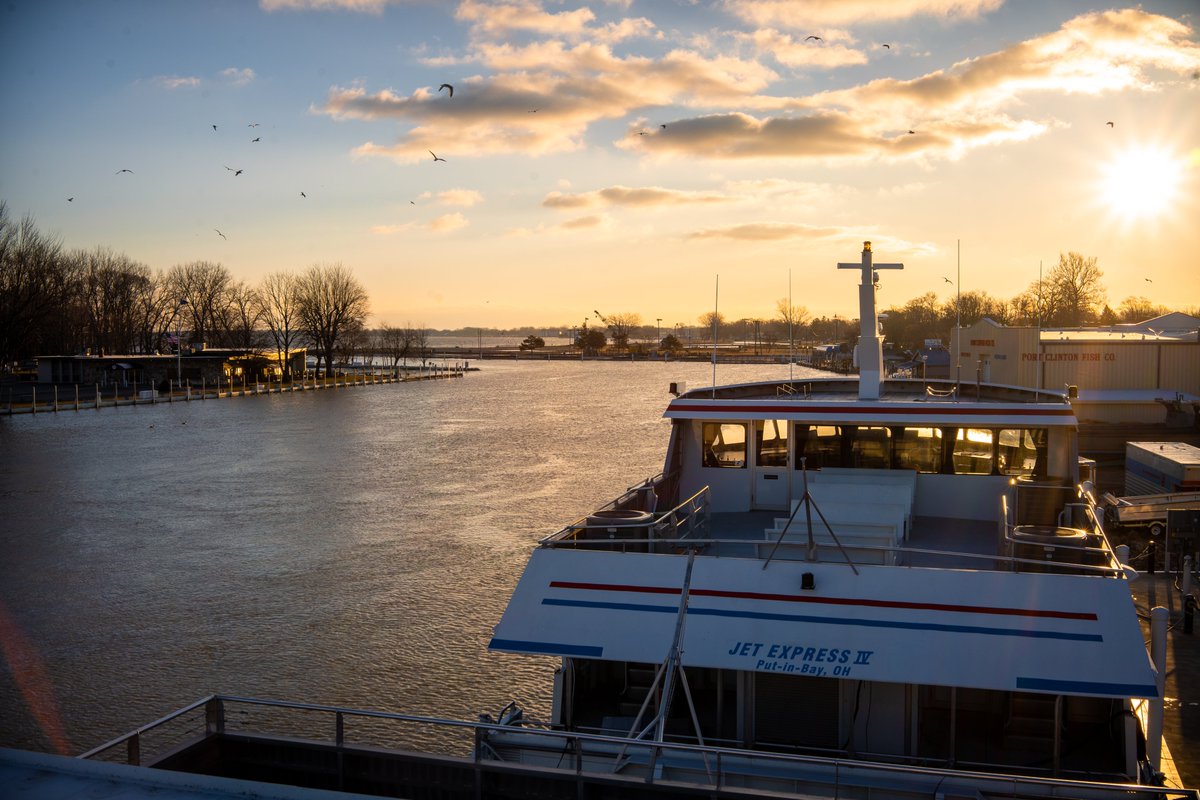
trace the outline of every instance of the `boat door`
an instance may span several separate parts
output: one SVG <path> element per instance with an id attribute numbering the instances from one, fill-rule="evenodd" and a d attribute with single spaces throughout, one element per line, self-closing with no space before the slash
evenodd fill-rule
<path id="1" fill-rule="evenodd" d="M 790 498 L 790 485 L 788 463 L 789 454 L 788 437 L 789 422 L 780 420 L 755 420 L 754 424 L 753 483 L 752 487 L 751 508 L 759 510 L 787 510 Z"/>

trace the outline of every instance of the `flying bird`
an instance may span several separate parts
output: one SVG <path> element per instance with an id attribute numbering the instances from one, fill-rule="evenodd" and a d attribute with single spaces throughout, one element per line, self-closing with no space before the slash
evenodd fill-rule
<path id="1" fill-rule="evenodd" d="M 72 202 L 74 198 L 73 197 L 69 197 L 68 199 L 67 197 L 67 202 Z"/>
<path id="2" fill-rule="evenodd" d="M 211 126 L 214 131 L 217 131 L 218 126 L 216 124 L 212 124 L 212 126 Z"/>
<path id="3" fill-rule="evenodd" d="M 448 83 L 444 83 L 440 85 L 438 90 L 439 94 L 442 89 L 447 89 L 449 93 L 449 97 L 453 97 L 454 87 Z"/>
<path id="4" fill-rule="evenodd" d="M 253 128 L 259 126 L 259 123 L 249 123 L 248 126 Z"/>
<path id="5" fill-rule="evenodd" d="M 947 283 L 949 283 L 953 285 L 953 281 L 946 277 L 943 277 L 943 280 Z"/>
<path id="6" fill-rule="evenodd" d="M 664 124 L 660 124 L 660 128 L 662 129 L 666 129 L 668 125 Z"/>
<path id="7" fill-rule="evenodd" d="M 1114 123 L 1111 121 L 1106 122 L 1107 126 L 1111 128 L 1114 127 Z"/>
<path id="8" fill-rule="evenodd" d="M 439 161 L 446 162 L 446 159 L 438 157 L 433 151 L 429 150 L 431 151 L 429 151 L 435 162 Z"/>
<path id="9" fill-rule="evenodd" d="M 300 194 L 301 197 L 305 198 L 308 196 L 304 193 L 306 192 L 301 191 Z"/>
<path id="10" fill-rule="evenodd" d="M 221 237 L 222 238 L 227 240 L 227 237 L 218 229 L 214 229 Z"/>
<path id="11" fill-rule="evenodd" d="M 1147 282 L 1153 283 L 1153 281 L 1149 278 L 1148 277 L 1143 279 Z"/>
<path id="12" fill-rule="evenodd" d="M 537 113 L 540 109 L 534 108 L 536 109 L 531 109 L 526 112 L 528 113 Z"/>
<path id="13" fill-rule="evenodd" d="M 907 134 L 910 135 L 914 135 L 915 133 L 915 131 L 910 129 L 911 130 L 907 130 Z"/>
<path id="14" fill-rule="evenodd" d="M 257 137 L 253 139 L 252 138 L 251 143 L 261 142 L 261 137 Z"/>
<path id="15" fill-rule="evenodd" d="M 882 45 L 883 48 L 890 49 L 890 44 L 884 43 Z"/>
<path id="16" fill-rule="evenodd" d="M 133 174 L 133 171 L 129 169 L 120 169 L 122 170 L 118 170 L 115 174 L 119 174 L 126 173 Z"/>
<path id="17" fill-rule="evenodd" d="M 226 170 L 234 172 L 235 177 L 241 174 L 244 171 L 241 169 L 237 169 L 231 168 L 225 165 Z"/>
<path id="18" fill-rule="evenodd" d="M 812 40 L 817 41 L 822 41 L 821 37 L 814 35 L 808 35 L 810 36 L 806 36 L 804 41 Z"/>

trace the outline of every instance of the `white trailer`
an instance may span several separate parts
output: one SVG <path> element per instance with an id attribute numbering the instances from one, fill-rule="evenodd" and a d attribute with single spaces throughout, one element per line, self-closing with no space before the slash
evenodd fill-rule
<path id="1" fill-rule="evenodd" d="M 1104 497 L 1106 508 L 1105 512 L 1107 521 L 1127 528 L 1136 527 L 1148 527 L 1152 536 L 1160 537 L 1166 532 L 1168 511 L 1184 509 L 1200 509 L 1200 491 L 1184 492 L 1129 496 L 1118 498 L 1106 493 Z"/>
<path id="2" fill-rule="evenodd" d="M 1200 492 L 1200 448 L 1190 444 L 1179 442 L 1127 442 L 1125 464 L 1125 494 L 1129 496 L 1152 495 L 1183 492 Z"/>

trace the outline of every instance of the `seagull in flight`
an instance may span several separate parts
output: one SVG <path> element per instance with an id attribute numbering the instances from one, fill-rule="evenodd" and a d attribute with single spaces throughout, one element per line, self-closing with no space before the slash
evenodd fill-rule
<path id="1" fill-rule="evenodd" d="M 910 129 L 911 130 L 907 130 L 907 134 L 910 135 L 914 135 L 915 133 L 915 131 Z"/>
<path id="2" fill-rule="evenodd" d="M 438 157 L 433 151 L 429 150 L 431 151 L 429 151 L 435 162 L 439 161 L 446 162 L 446 159 Z"/>
<path id="3" fill-rule="evenodd" d="M 808 35 L 810 36 L 806 36 L 804 41 L 812 40 L 817 41 L 822 41 L 822 38 L 818 36 L 814 35 Z"/>
<path id="4" fill-rule="evenodd" d="M 306 193 L 302 191 L 301 190 L 300 195 L 302 198 L 306 198 L 308 196 L 305 194 Z"/>
<path id="5" fill-rule="evenodd" d="M 129 169 L 120 169 L 122 170 L 118 170 L 115 174 L 120 175 L 118 174 L 126 173 L 133 174 L 133 171 Z"/>
<path id="6" fill-rule="evenodd" d="M 234 172 L 235 177 L 240 175 L 244 171 L 241 169 L 237 169 L 231 168 L 225 165 L 226 170 Z"/>
<path id="7" fill-rule="evenodd" d="M 883 42 L 882 47 L 890 50 L 890 44 L 886 43 L 884 43 Z"/>
<path id="8" fill-rule="evenodd" d="M 227 237 L 218 229 L 214 228 L 214 229 L 221 237 L 222 238 L 227 240 Z"/>
<path id="9" fill-rule="evenodd" d="M 67 202 L 72 202 L 74 198 L 73 197 L 69 197 L 68 199 L 67 197 Z"/>
<path id="10" fill-rule="evenodd" d="M 1144 278 L 1145 281 L 1150 283 L 1154 283 L 1153 282 L 1150 278 L 1146 277 L 1148 278 Z"/>
<path id="11" fill-rule="evenodd" d="M 453 97 L 454 87 L 450 84 L 444 83 L 440 85 L 438 90 L 439 94 L 442 89 L 447 89 L 449 92 L 449 97 Z"/>
<path id="12" fill-rule="evenodd" d="M 1106 122 L 1107 126 L 1111 128 L 1114 127 L 1114 122 L 1110 121 Z"/>
<path id="13" fill-rule="evenodd" d="M 953 285 L 953 281 L 946 277 L 942 277 L 945 282 Z"/>
<path id="14" fill-rule="evenodd" d="M 259 123 L 249 123 L 247 126 L 252 128 L 260 126 L 259 125 Z"/>
<path id="15" fill-rule="evenodd" d="M 212 124 L 212 129 L 215 131 L 213 132 L 217 131 L 218 126 L 216 124 Z"/>
<path id="16" fill-rule="evenodd" d="M 261 137 L 257 137 L 253 139 L 252 138 L 251 143 L 256 143 L 261 141 Z"/>

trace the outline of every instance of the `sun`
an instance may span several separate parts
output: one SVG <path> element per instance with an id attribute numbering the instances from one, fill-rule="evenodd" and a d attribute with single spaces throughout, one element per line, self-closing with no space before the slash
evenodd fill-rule
<path id="1" fill-rule="evenodd" d="M 1114 214 L 1128 221 L 1143 221 L 1160 217 L 1175 207 L 1183 174 L 1187 166 L 1184 160 L 1164 150 L 1149 148 L 1133 148 L 1119 155 L 1105 168 L 1102 180 L 1103 199 Z"/>

